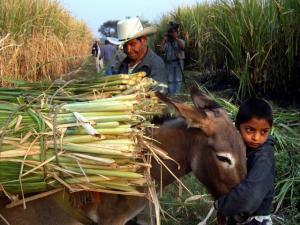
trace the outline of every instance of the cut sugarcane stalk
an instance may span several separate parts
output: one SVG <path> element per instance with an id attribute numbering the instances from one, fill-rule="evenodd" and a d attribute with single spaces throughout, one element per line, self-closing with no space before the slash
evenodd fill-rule
<path id="1" fill-rule="evenodd" d="M 88 159 L 98 162 L 102 162 L 101 163 L 109 165 L 115 162 L 115 160 L 111 159 L 96 157 L 95 157 L 88 155 L 76 153 L 73 154 L 73 155 L 79 158 Z"/>
<path id="2" fill-rule="evenodd" d="M 83 117 L 80 113 L 76 112 L 73 112 L 74 115 L 80 124 L 85 130 L 87 134 L 94 136 L 101 137 L 101 136 L 97 130 L 93 128 L 87 119 Z"/>
<path id="3" fill-rule="evenodd" d="M 112 101 L 114 102 L 101 102 L 85 103 L 79 104 L 81 103 L 69 104 L 65 105 L 61 108 L 64 110 L 71 112 L 99 112 L 118 111 L 132 111 L 133 109 L 133 103 L 131 102 L 116 102 Z"/>
<path id="4" fill-rule="evenodd" d="M 26 194 L 37 190 L 46 191 L 52 188 L 67 187 L 70 191 L 85 190 L 93 190 L 111 193 L 120 193 L 140 196 L 145 194 L 136 191 L 136 186 L 142 186 L 145 182 L 143 176 L 145 169 L 149 168 L 149 163 L 143 161 L 142 152 L 138 139 L 142 138 L 144 128 L 151 125 L 147 120 L 148 116 L 159 113 L 160 108 L 154 95 L 148 92 L 151 87 L 151 80 L 145 77 L 145 73 L 136 73 L 138 74 L 101 77 L 84 81 L 74 81 L 67 83 L 56 82 L 52 84 L 47 82 L 37 83 L 18 83 L 18 87 L 12 89 L 6 88 L 0 88 L 0 99 L 4 99 L 0 104 L 0 123 L 3 127 L 1 131 L 4 136 L 0 149 L 0 171 L 5 171 L 5 174 L 0 173 L 0 186 L 3 190 L 18 194 L 21 192 L 20 181 Z M 23 168 L 21 181 L 19 179 L 21 167 Z M 99 132 L 102 137 L 95 137 Z"/>
<path id="5" fill-rule="evenodd" d="M 115 177 L 130 178 L 136 179 L 139 178 L 143 178 L 143 175 L 142 175 L 138 173 L 131 172 L 117 171 L 100 170 L 92 169 L 83 169 L 84 173 L 87 174 L 94 175 L 111 176 Z M 81 169 L 77 168 L 70 167 L 66 167 L 66 169 L 70 170 L 75 172 L 82 173 Z"/>

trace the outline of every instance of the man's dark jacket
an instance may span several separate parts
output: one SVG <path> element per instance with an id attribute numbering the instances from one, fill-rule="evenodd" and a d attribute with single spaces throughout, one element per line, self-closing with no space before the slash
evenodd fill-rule
<path id="1" fill-rule="evenodd" d="M 243 181 L 227 194 L 219 198 L 216 203 L 217 210 L 226 216 L 243 215 L 247 217 L 254 216 L 260 216 L 269 215 L 271 211 L 274 194 L 275 161 L 274 156 L 273 147 L 275 143 L 273 138 L 270 135 L 266 142 L 262 146 L 257 149 L 253 149 L 247 148 L 247 164 L 248 174 L 245 180 Z"/>
<path id="2" fill-rule="evenodd" d="M 148 48 L 147 52 L 145 56 L 141 62 L 134 68 L 133 73 L 140 72 L 146 72 L 147 76 L 155 80 L 161 84 L 165 85 L 162 92 L 165 92 L 167 89 L 167 77 L 168 79 L 167 72 L 164 62 L 163 61 L 160 57 L 149 48 Z M 130 61 L 131 60 L 127 57 L 126 57 L 121 64 L 119 68 L 118 73 L 128 73 L 128 65 Z"/>

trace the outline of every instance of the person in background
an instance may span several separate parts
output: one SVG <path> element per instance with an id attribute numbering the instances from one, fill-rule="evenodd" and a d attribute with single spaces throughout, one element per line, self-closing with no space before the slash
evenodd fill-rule
<path id="1" fill-rule="evenodd" d="M 118 70 L 118 73 L 127 73 L 129 74 L 144 71 L 142 72 L 146 72 L 147 76 L 154 79 L 159 83 L 155 89 L 163 93 L 167 93 L 167 71 L 164 63 L 162 59 L 153 51 L 148 47 L 148 41 L 147 36 L 156 33 L 156 28 L 151 26 L 149 27 L 143 28 L 142 24 L 139 18 L 135 17 L 133 18 L 127 19 L 119 21 L 117 25 L 117 34 L 118 38 L 108 38 L 108 40 L 116 45 L 123 45 L 123 50 L 126 55 L 126 57 L 121 63 Z"/>
<path id="2" fill-rule="evenodd" d="M 95 59 L 96 69 L 96 70 L 98 74 L 103 67 L 103 62 L 101 58 L 100 39 L 96 39 L 92 47 L 92 55 L 93 55 Z"/>
<path id="3" fill-rule="evenodd" d="M 241 135 L 247 148 L 246 149 L 248 174 L 245 180 L 235 187 L 228 193 L 222 196 L 215 201 L 215 208 L 222 214 L 228 217 L 226 225 L 272 225 L 272 221 L 270 216 L 274 194 L 275 163 L 274 154 L 274 139 L 269 135 L 272 127 L 273 121 L 272 110 L 269 104 L 261 99 L 253 98 L 247 100 L 241 104 L 237 115 L 235 124 Z"/>
<path id="4" fill-rule="evenodd" d="M 168 90 L 169 96 L 180 92 L 182 84 L 183 78 L 183 74 L 185 54 L 184 52 L 185 44 L 184 40 L 179 39 L 178 35 L 179 29 L 179 24 L 173 22 L 169 22 L 168 27 L 167 33 L 164 37 L 161 44 L 161 51 L 164 56 L 164 58 L 168 72 L 168 84 L 169 92 Z"/>
<path id="5" fill-rule="evenodd" d="M 101 49 L 101 53 L 100 58 L 103 59 L 104 64 L 105 68 L 105 74 L 107 75 L 111 75 L 115 73 L 114 69 L 115 65 L 116 47 L 112 44 L 106 39 L 105 41 L 105 45 Z"/>
<path id="6" fill-rule="evenodd" d="M 115 63 L 114 68 L 113 68 L 116 73 L 117 73 L 122 63 L 127 56 L 124 52 L 123 50 L 123 46 L 121 45 L 115 47 L 118 49 L 116 51 L 115 57 L 114 60 L 115 58 Z"/>

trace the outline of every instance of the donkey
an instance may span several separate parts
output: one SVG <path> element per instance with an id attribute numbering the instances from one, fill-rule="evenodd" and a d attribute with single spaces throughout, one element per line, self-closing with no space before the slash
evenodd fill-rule
<path id="1" fill-rule="evenodd" d="M 157 141 L 156 145 L 167 152 L 170 157 L 180 164 L 179 170 L 177 164 L 169 160 L 163 160 L 167 166 L 177 177 L 181 177 L 191 171 L 207 189 L 212 196 L 216 198 L 226 193 L 233 187 L 246 177 L 246 157 L 244 144 L 239 134 L 233 125 L 225 110 L 219 106 L 216 102 L 200 92 L 196 88 L 192 88 L 191 95 L 194 106 L 190 106 L 170 99 L 160 95 L 159 96 L 164 102 L 175 108 L 181 117 L 167 122 L 158 128 L 154 128 L 147 131 L 147 134 Z M 101 194 L 101 200 L 100 204 L 88 205 L 82 209 L 84 213 L 99 225 L 124 225 L 133 218 L 143 211 L 149 203 L 146 198 L 120 195 L 106 194 Z M 77 221 L 72 221 L 60 222 L 65 220 L 62 210 L 57 206 L 57 214 L 52 212 L 56 222 L 34 220 L 35 213 L 48 216 L 49 212 L 40 210 L 39 205 L 38 201 L 44 201 L 42 205 L 47 204 L 50 208 L 54 203 L 51 198 L 32 202 L 32 213 L 28 213 L 27 217 L 32 217 L 30 223 L 20 223 L 17 219 L 20 209 L 4 210 L 0 209 L 0 213 L 9 221 L 11 225 L 37 225 L 41 224 L 46 225 L 58 224 L 67 225 L 80 225 Z M 162 177 L 162 186 L 166 186 L 175 180 L 173 176 L 163 167 L 154 160 L 152 160 L 151 176 L 159 185 Z"/>
<path id="2" fill-rule="evenodd" d="M 180 164 L 180 169 L 178 169 L 177 164 L 169 160 L 163 160 L 167 166 L 177 177 L 181 177 L 191 171 L 205 187 L 212 196 L 216 198 L 228 192 L 246 176 L 246 161 L 245 146 L 238 132 L 227 115 L 226 111 L 222 108 L 214 101 L 205 95 L 199 92 L 197 88 L 192 88 L 191 95 L 194 106 L 190 106 L 159 95 L 160 99 L 169 105 L 175 108 L 181 117 L 167 122 L 158 128 L 151 129 L 147 131 L 148 136 L 152 137 L 160 148 L 165 150 L 171 158 Z M 103 194 L 102 201 L 97 208 L 98 225 L 123 225 L 144 209 L 149 205 L 148 201 L 144 198 Z M 152 160 L 151 176 L 159 184 L 161 183 L 163 187 L 175 181 L 175 178 L 163 167 L 156 161 Z"/>

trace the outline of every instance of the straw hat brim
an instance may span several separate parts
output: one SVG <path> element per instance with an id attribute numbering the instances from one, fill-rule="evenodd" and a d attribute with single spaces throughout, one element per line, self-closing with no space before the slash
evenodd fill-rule
<path id="1" fill-rule="evenodd" d="M 153 26 L 149 26 L 151 27 L 142 28 L 144 29 L 138 32 L 132 37 L 129 38 L 125 40 L 120 40 L 117 38 L 111 37 L 107 37 L 107 40 L 111 43 L 115 45 L 122 45 L 131 40 L 134 39 L 144 36 L 148 36 L 153 34 L 157 32 L 157 28 Z"/>

